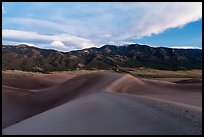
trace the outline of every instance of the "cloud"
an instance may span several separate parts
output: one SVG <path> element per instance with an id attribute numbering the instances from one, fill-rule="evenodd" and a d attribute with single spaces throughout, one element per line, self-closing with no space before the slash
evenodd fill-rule
<path id="1" fill-rule="evenodd" d="M 5 17 L 2 23 L 3 27 L 12 30 L 20 29 L 25 31 L 32 32 L 37 32 L 37 34 L 33 34 L 37 40 L 45 41 L 49 41 L 49 44 L 57 40 L 63 42 L 66 47 L 68 42 L 73 48 L 88 47 L 91 45 L 99 45 L 103 43 L 107 43 L 110 41 L 117 43 L 121 41 L 128 41 L 145 37 L 149 37 L 153 35 L 159 34 L 169 29 L 174 28 L 178 28 L 182 27 L 191 22 L 198 20 L 202 18 L 202 2 L 155 2 L 153 3 L 149 2 L 141 3 L 143 2 L 120 3 L 122 2 L 112 3 L 105 3 L 49 3 L 49 6 L 44 6 L 47 4 L 43 2 L 43 6 L 39 6 L 39 4 L 33 3 L 34 9 L 38 7 L 38 11 L 35 16 L 35 11 L 32 12 L 34 17 L 32 18 L 23 14 L 23 16 L 17 17 Z M 48 12 L 43 12 L 43 17 L 39 16 L 40 10 Z M 51 12 L 54 8 L 56 12 Z M 66 10 L 68 6 L 70 10 Z M 41 34 L 49 34 L 45 36 Z M 54 34 L 53 36 L 50 34 Z M 26 35 L 24 39 L 26 39 Z"/>
<path id="2" fill-rule="evenodd" d="M 168 29 L 173 28 L 181 27 L 189 23 L 197 20 L 201 18 L 202 18 L 202 3 L 197 2 L 193 3 L 187 2 L 188 3 L 183 2 L 173 3 L 174 2 L 164 3 L 159 3 L 155 2 L 157 3 L 147 3 L 139 5 L 138 6 L 143 14 L 141 18 L 136 18 L 130 21 L 134 23 L 130 32 L 129 30 L 127 33 L 120 35 L 119 39 L 124 39 L 132 37 L 134 37 L 137 39 L 139 39 L 146 36 L 150 36 L 153 34 L 158 34 L 163 32 Z"/>
<path id="3" fill-rule="evenodd" d="M 65 47 L 64 43 L 63 43 L 60 41 L 54 41 L 50 44 L 53 46 L 60 47 Z"/>
<path id="4" fill-rule="evenodd" d="M 169 48 L 183 49 L 202 49 L 202 48 L 195 46 L 173 46 Z"/>
<path id="5" fill-rule="evenodd" d="M 7 44 L 5 45 L 15 45 L 24 44 L 29 46 L 38 47 L 34 44 L 26 42 L 22 42 L 12 41 L 3 41 Z"/>
<path id="6" fill-rule="evenodd" d="M 6 30 L 2 30 L 2 37 L 4 41 L 13 41 L 21 43 L 23 42 L 26 43 L 33 43 L 39 47 L 44 48 L 49 48 L 59 50 L 67 51 L 71 50 L 76 49 L 86 48 L 95 46 L 94 43 L 91 42 L 91 40 L 86 39 L 74 36 L 68 34 L 52 35 L 41 34 L 34 32 L 25 31 L 15 30 L 8 30 L 4 29 Z"/>
<path id="7" fill-rule="evenodd" d="M 121 41 L 113 42 L 115 41 L 111 41 L 106 43 L 107 44 L 121 46 L 123 46 L 131 44 L 137 44 L 137 43 L 126 41 Z M 105 44 L 104 43 L 104 45 L 105 45 Z"/>
<path id="8" fill-rule="evenodd" d="M 15 24 L 15 28 L 22 28 L 26 30 L 33 31 L 41 32 L 44 31 L 42 32 L 53 33 L 57 33 L 62 32 L 60 33 L 74 32 L 74 30 L 69 27 L 68 26 L 64 24 L 51 21 L 47 20 L 40 19 L 24 18 L 20 17 L 16 18 L 16 17 L 9 18 L 5 17 L 3 21 L 3 24 L 5 24 L 9 26 L 12 26 L 12 24 Z M 75 33 L 71 33 L 69 34 L 73 34 Z M 36 27 L 33 27 L 34 26 Z"/>
<path id="9" fill-rule="evenodd" d="M 5 10 L 4 6 L 2 4 L 2 14 L 5 14 L 6 13 Z"/>

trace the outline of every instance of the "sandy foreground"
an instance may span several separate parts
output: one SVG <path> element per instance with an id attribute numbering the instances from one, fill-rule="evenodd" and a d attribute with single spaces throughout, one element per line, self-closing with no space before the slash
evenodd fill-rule
<path id="1" fill-rule="evenodd" d="M 169 79 L 165 78 L 156 79 L 138 78 L 129 75 L 107 72 L 96 72 L 92 73 L 79 75 L 61 74 L 38 74 L 30 76 L 7 77 L 3 77 L 2 90 L 2 134 L 7 135 L 22 135 L 26 134 L 41 135 L 46 135 L 87 134 L 154 134 L 158 135 L 163 134 L 202 134 L 202 79 L 174 78 Z"/>

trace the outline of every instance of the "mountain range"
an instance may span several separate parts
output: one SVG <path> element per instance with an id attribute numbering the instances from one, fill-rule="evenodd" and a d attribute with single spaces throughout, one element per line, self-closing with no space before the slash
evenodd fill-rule
<path id="1" fill-rule="evenodd" d="M 138 68 L 143 67 L 148 68 L 168 70 L 177 70 L 198 69 L 202 69 L 202 49 L 177 49 L 162 47 L 152 47 L 147 45 L 131 44 L 127 44 L 123 46 L 111 45 L 105 45 L 99 48 L 94 47 L 75 51 L 65 52 L 47 49 L 42 49 L 34 47 L 29 46 L 24 44 L 21 44 L 16 46 L 12 45 L 2 45 L 2 69 L 5 70 L 14 70 L 12 69 L 27 71 L 44 71 L 42 72 L 71 70 L 82 69 L 112 69 L 120 67 L 127 68 Z"/>

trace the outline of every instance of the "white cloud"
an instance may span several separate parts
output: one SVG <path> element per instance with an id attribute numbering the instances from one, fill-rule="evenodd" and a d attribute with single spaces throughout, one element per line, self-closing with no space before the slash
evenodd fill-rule
<path id="1" fill-rule="evenodd" d="M 10 25 L 15 24 L 16 27 L 23 28 L 26 30 L 38 32 L 46 31 L 47 32 L 63 32 L 65 33 L 70 32 L 74 32 L 75 31 L 66 25 L 61 23 L 59 23 L 55 22 L 42 19 L 23 18 L 22 17 L 14 18 L 16 17 L 9 18 L 5 17 L 3 21 L 3 25 L 5 23 L 7 25 L 12 26 Z M 69 33 L 71 34 L 73 33 Z M 33 27 L 34 26 L 36 27 Z"/>
<path id="2" fill-rule="evenodd" d="M 183 49 L 202 49 L 202 48 L 195 46 L 173 46 L 169 48 Z"/>
<path id="3" fill-rule="evenodd" d="M 66 6 L 66 4 L 58 4 L 57 3 L 58 7 L 53 4 L 51 9 L 49 9 L 49 6 L 45 7 L 38 7 L 41 8 L 46 8 L 46 11 L 53 10 L 53 7 L 56 7 L 56 12 L 52 12 L 44 13 L 45 14 L 43 17 L 37 16 L 34 18 L 19 17 L 13 18 L 4 18 L 3 22 L 3 26 L 8 26 L 12 29 L 20 28 L 24 30 L 39 32 L 36 34 L 31 33 L 36 37 L 32 37 L 32 39 L 36 38 L 36 39 L 44 41 L 49 39 L 49 44 L 57 40 L 63 42 L 66 47 L 68 40 L 71 44 L 73 48 L 89 47 L 91 45 L 99 45 L 103 43 L 108 43 L 109 41 L 113 41 L 117 43 L 123 41 L 134 39 L 138 39 L 143 37 L 161 33 L 168 29 L 173 28 L 181 27 L 189 23 L 197 20 L 202 18 L 202 2 L 153 2 L 155 3 L 147 2 L 144 3 L 140 2 L 123 3 L 119 2 L 120 3 L 96 3 L 80 4 L 84 6 L 79 6 L 73 2 L 74 5 L 70 6 L 71 9 L 68 12 L 67 8 L 61 8 L 62 6 Z M 43 34 L 55 34 L 54 36 L 48 35 L 44 36 Z M 20 39 L 22 39 L 21 36 L 14 36 Z M 25 41 L 27 36 L 23 37 Z"/>
<path id="4" fill-rule="evenodd" d="M 195 21 L 201 18 L 202 18 L 202 3 L 200 2 L 191 3 L 189 2 L 181 2 L 173 3 L 175 2 L 164 3 L 160 2 L 162 3 L 146 3 L 138 6 L 143 14 L 141 18 L 136 18 L 130 21 L 134 23 L 134 24 L 131 30 L 132 31 L 127 31 L 127 33 L 121 35 L 119 38 L 122 39 L 131 38 L 129 37 L 141 38 L 145 36 L 150 36 L 153 34 L 157 34 L 161 33 L 166 30 L 172 28 L 181 27 L 187 24 L 188 23 Z"/>
<path id="5" fill-rule="evenodd" d="M 91 40 L 86 39 L 74 36 L 67 34 L 53 35 L 49 35 L 41 34 L 34 32 L 23 31 L 17 30 L 2 30 L 2 38 L 7 41 L 15 41 L 20 43 L 25 42 L 33 43 L 37 46 L 43 48 L 49 48 L 49 47 L 53 49 L 68 51 L 70 50 L 77 49 L 86 48 L 95 46 L 94 43 L 91 42 Z"/>
<path id="6" fill-rule="evenodd" d="M 65 47 L 64 43 L 63 43 L 60 41 L 53 41 L 50 45 L 58 47 Z"/>
<path id="7" fill-rule="evenodd" d="M 114 42 L 116 41 L 111 41 L 107 43 L 105 43 L 107 44 L 119 46 L 122 46 L 131 44 L 135 44 L 137 43 L 125 41 L 120 41 Z M 104 45 L 105 45 L 105 44 L 104 44 Z"/>
<path id="8" fill-rule="evenodd" d="M 29 46 L 38 47 L 34 44 L 25 42 L 21 42 L 11 41 L 5 41 L 6 45 L 15 45 L 24 44 Z"/>
<path id="9" fill-rule="evenodd" d="M 29 46 L 38 47 L 34 44 L 25 42 L 20 42 L 22 43 L 16 43 L 16 45 L 20 44 L 24 44 Z"/>
<path id="10" fill-rule="evenodd" d="M 4 6 L 2 4 L 2 14 L 5 14 L 6 13 L 5 10 Z"/>

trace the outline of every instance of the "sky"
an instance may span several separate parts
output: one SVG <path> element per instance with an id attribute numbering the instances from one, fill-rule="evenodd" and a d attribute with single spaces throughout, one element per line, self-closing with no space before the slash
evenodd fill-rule
<path id="1" fill-rule="evenodd" d="M 31 46 L 48 49 L 53 49 L 61 51 L 66 51 L 75 50 L 93 47 L 100 47 L 107 44 L 121 45 L 131 43 L 147 44 L 151 46 L 158 47 L 156 46 L 179 48 L 202 48 L 202 2 L 123 2 L 15 2 L 2 2 L 2 43 L 15 45 L 20 44 L 27 44 Z"/>

